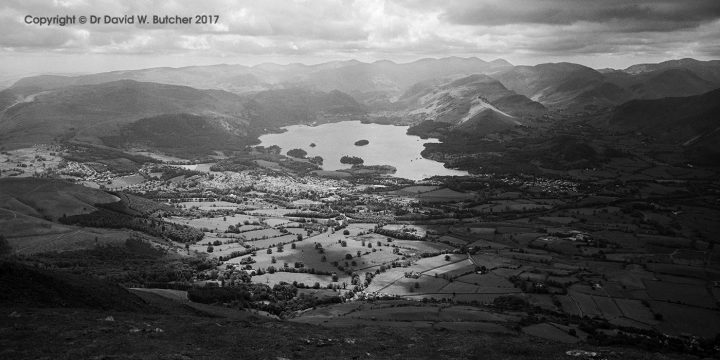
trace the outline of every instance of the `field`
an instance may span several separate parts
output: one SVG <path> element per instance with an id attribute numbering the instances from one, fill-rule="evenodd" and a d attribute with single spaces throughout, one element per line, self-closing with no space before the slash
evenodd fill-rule
<path id="1" fill-rule="evenodd" d="M 718 257 L 707 240 L 698 240 L 693 233 L 678 228 L 675 235 L 661 235 L 673 213 L 644 205 L 639 211 L 623 203 L 620 196 L 590 195 L 577 201 L 576 194 L 554 198 L 544 192 L 530 195 L 525 187 L 456 184 L 464 191 L 456 191 L 442 185 L 395 186 L 389 179 L 387 194 L 378 186 L 317 177 L 298 179 L 277 172 L 254 168 L 258 173 L 215 173 L 180 177 L 163 183 L 158 196 L 165 205 L 141 202 L 138 194 L 119 193 L 119 198 L 106 192 L 29 179 L 25 185 L 1 188 L 0 222 L 10 247 L 17 253 L 27 254 L 56 250 L 79 250 L 104 245 L 122 245 L 129 235 L 140 236 L 159 247 L 165 240 L 123 230 L 84 228 L 60 224 L 57 218 L 95 211 L 97 202 L 111 202 L 134 196 L 145 222 L 161 220 L 200 230 L 204 237 L 186 244 L 176 240 L 169 256 L 202 259 L 207 267 L 184 278 L 177 288 L 217 284 L 236 287 L 243 281 L 270 286 L 289 284 L 298 288 L 298 297 L 280 306 L 295 306 L 294 301 L 308 307 L 273 313 L 296 321 L 335 327 L 366 325 L 509 334 L 522 334 L 567 344 L 588 339 L 579 326 L 615 326 L 674 334 L 713 334 L 719 294 L 711 281 L 720 278 L 718 270 L 701 262 Z M 156 180 L 135 184 L 145 178 L 137 174 L 108 178 L 114 186 L 142 189 Z M 181 291 L 153 290 L 142 294 L 153 301 L 186 302 Z M 378 228 L 414 234 L 419 240 L 404 240 L 373 232 Z M 222 181 L 238 181 L 219 190 L 191 190 L 198 184 L 226 185 Z M 337 297 L 345 303 L 322 306 L 309 299 Z M 323 218 L 287 216 L 297 212 L 333 213 Z M 515 301 L 521 304 L 517 310 L 506 310 L 497 304 Z M 682 313 L 699 324 L 688 326 Z M 174 311 L 191 311 L 177 306 Z"/>
<path id="2" fill-rule="evenodd" d="M 426 202 L 438 202 L 459 201 L 472 199 L 477 195 L 473 193 L 464 193 L 455 191 L 450 189 L 444 188 L 425 192 L 417 193 L 416 197 L 421 201 Z"/>
<path id="3" fill-rule="evenodd" d="M 44 252 L 69 251 L 89 248 L 99 245 L 114 245 L 123 244 L 127 238 L 132 235 L 126 231 L 120 230 L 85 228 L 78 228 L 74 227 L 60 228 L 60 226 L 52 225 L 58 228 L 56 233 L 52 233 L 32 235 L 7 237 L 7 241 L 13 249 L 13 253 L 25 255 Z"/>
<path id="4" fill-rule="evenodd" d="M 717 308 L 717 302 L 707 290 L 706 285 L 698 285 L 671 283 L 663 281 L 647 281 L 646 279 L 645 284 L 648 294 L 652 299 L 660 301 L 666 301 L 675 303 L 684 304 L 700 307 L 713 309 Z"/>
<path id="5" fill-rule="evenodd" d="M 720 333 L 720 315 L 717 311 L 709 310 L 683 305 L 675 304 L 659 301 L 649 301 L 653 311 L 662 315 L 663 321 L 658 325 L 662 330 L 672 334 L 680 335 L 684 333 L 697 334 L 701 336 L 710 337 Z"/>
<path id="6" fill-rule="evenodd" d="M 63 160 L 62 153 L 59 149 L 54 149 L 50 146 L 35 146 L 30 148 L 24 148 L 5 151 L 0 152 L 0 172 L 5 176 L 29 176 L 33 174 L 41 174 L 58 168 Z"/>

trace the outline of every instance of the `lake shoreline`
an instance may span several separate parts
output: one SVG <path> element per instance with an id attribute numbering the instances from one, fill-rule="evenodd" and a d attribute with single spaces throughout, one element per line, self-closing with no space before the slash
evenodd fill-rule
<path id="1" fill-rule="evenodd" d="M 307 152 L 308 156 L 321 156 L 324 160 L 322 169 L 326 171 L 340 170 L 348 166 L 339 162 L 341 157 L 347 155 L 362 158 L 364 166 L 389 166 L 398 170 L 391 176 L 415 180 L 420 180 L 436 176 L 465 176 L 470 174 L 464 171 L 446 168 L 442 162 L 424 158 L 421 154 L 427 144 L 441 141 L 433 138 L 422 139 L 418 136 L 407 134 L 408 125 L 391 125 L 363 122 L 359 120 L 344 120 L 342 121 L 317 124 L 292 125 L 283 127 L 281 133 L 265 134 L 259 137 L 261 146 L 278 145 L 284 153 L 293 149 L 301 149 Z M 358 139 L 367 140 L 367 144 L 363 146 L 356 146 Z"/>

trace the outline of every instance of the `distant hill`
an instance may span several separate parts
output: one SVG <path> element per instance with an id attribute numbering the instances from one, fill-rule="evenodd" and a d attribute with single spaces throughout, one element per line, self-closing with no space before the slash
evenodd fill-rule
<path id="1" fill-rule="evenodd" d="M 595 70 L 581 65 L 568 63 L 550 63 L 533 66 L 517 66 L 493 76 L 509 89 L 525 96 L 546 106 L 562 107 L 572 103 L 574 99 L 583 93 L 603 83 L 603 75 Z"/>
<path id="2" fill-rule="evenodd" d="M 200 89 L 219 89 L 238 93 L 264 90 L 272 87 L 272 83 L 263 82 L 258 76 L 268 77 L 268 81 L 272 82 L 272 79 L 261 71 L 254 73 L 251 68 L 240 65 L 213 65 L 209 66 L 196 66 L 177 68 L 164 67 L 135 70 L 117 71 L 86 75 L 72 76 L 43 75 L 24 78 L 16 82 L 11 88 L 15 90 L 26 90 L 35 91 L 50 90 L 69 86 L 92 85 L 122 80 L 132 80 L 142 82 L 151 82 L 182 86 L 188 86 Z"/>
<path id="3" fill-rule="evenodd" d="M 165 67 L 136 70 L 118 71 L 78 76 L 38 76 L 21 79 L 12 86 L 16 89 L 30 89 L 34 91 L 48 90 L 68 86 L 97 84 L 120 80 L 130 80 L 188 86 L 200 89 L 220 89 L 240 94 L 282 88 L 305 87 L 327 92 L 338 90 L 353 95 L 380 92 L 397 96 L 412 84 L 429 79 L 460 74 L 490 73 L 511 67 L 510 63 L 500 59 L 488 62 L 475 58 L 448 57 L 440 59 L 424 59 L 409 63 L 400 64 L 389 61 L 378 61 L 371 63 L 364 63 L 356 60 L 344 61 L 334 61 L 315 65 L 293 64 L 284 65 L 274 64 L 262 64 L 250 67 L 241 65 L 228 65 L 194 66 L 178 68 Z"/>
<path id="4" fill-rule="evenodd" d="M 104 144 L 118 148 L 138 146 L 142 148 L 151 148 L 160 150 L 164 152 L 190 158 L 200 154 L 206 154 L 211 153 L 215 150 L 239 150 L 254 142 L 236 133 L 237 129 L 228 128 L 206 117 L 182 113 L 180 114 L 166 114 L 139 119 L 122 127 L 116 135 L 103 136 L 100 138 Z"/>
<path id="5" fill-rule="evenodd" d="M 398 100 L 398 106 L 406 109 L 402 116 L 411 118 L 418 122 L 429 120 L 447 123 L 465 131 L 470 131 L 480 134 L 484 134 L 509 128 L 522 123 L 522 117 L 543 114 L 546 110 L 544 106 L 508 89 L 496 79 L 483 74 L 476 74 L 469 76 L 447 80 L 426 81 L 414 85 Z"/>
<path id="6" fill-rule="evenodd" d="M 720 159 L 720 114 L 720 88 L 698 96 L 666 98 L 653 100 L 634 100 L 617 107 L 609 120 L 610 129 L 622 132 L 640 132 L 654 137 L 663 142 L 670 143 L 682 146 L 698 160 L 705 162 L 711 158 Z"/>
<path id="7" fill-rule="evenodd" d="M 326 117 L 364 116 L 367 111 L 366 107 L 347 94 L 336 90 L 324 92 L 302 88 L 290 88 L 264 91 L 247 97 L 246 106 L 254 113 L 254 118 L 260 120 L 256 122 L 257 126 L 261 126 L 266 128 L 314 122 Z"/>
<path id="8" fill-rule="evenodd" d="M 21 79 L 11 87 L 0 92 L 0 144 L 12 147 L 63 140 L 72 140 L 99 145 L 128 146 L 136 142 L 150 147 L 157 146 L 170 153 L 180 151 L 179 144 L 194 144 L 189 153 L 207 153 L 212 150 L 237 149 L 254 142 L 257 135 L 281 126 L 369 116 L 388 123 L 398 122 L 416 124 L 426 120 L 445 122 L 454 126 L 475 118 L 471 123 L 479 125 L 481 119 L 503 119 L 506 127 L 543 114 L 549 109 L 573 112 L 608 110 L 633 99 L 655 99 L 698 95 L 720 87 L 720 61 L 676 60 L 655 64 L 639 64 L 623 70 L 606 69 L 598 70 L 572 63 L 551 63 L 532 66 L 515 66 L 501 59 L 489 62 L 474 58 L 447 57 L 439 59 L 425 59 L 403 64 L 386 61 L 367 63 L 353 60 L 335 61 L 314 65 L 292 64 L 262 64 L 254 66 L 224 65 L 145 69 L 76 76 L 43 75 Z M 181 129 L 198 134 L 196 138 L 183 137 Z M 166 139 L 179 136 L 183 140 L 172 143 Z M 488 109 L 496 114 L 479 116 Z M 213 139 L 212 145 L 201 139 Z"/>
<path id="9" fill-rule="evenodd" d="M 354 95 L 361 93 L 382 91 L 392 96 L 398 96 L 412 85 L 425 80 L 440 78 L 455 75 L 464 75 L 492 73 L 511 67 L 510 63 L 502 60 L 487 62 L 474 57 L 470 58 L 449 57 L 438 59 L 424 59 L 404 64 L 399 64 L 389 61 L 377 61 L 373 63 L 356 63 L 346 66 L 329 69 L 324 69 L 306 75 L 296 81 L 327 91 L 336 89 Z"/>
<path id="10" fill-rule="evenodd" d="M 636 75 L 628 88 L 632 94 L 632 98 L 645 99 L 657 99 L 667 97 L 680 97 L 700 94 L 712 90 L 720 85 L 720 77 L 714 81 L 686 68 L 673 68 L 669 69 L 661 69 Z"/>
<path id="11" fill-rule="evenodd" d="M 604 69 L 599 71 L 578 64 L 564 63 L 541 64 L 534 66 L 516 66 L 492 76 L 504 84 L 507 88 L 549 107 L 574 111 L 592 110 L 601 107 L 612 107 L 633 99 L 656 99 L 668 97 L 699 95 L 720 86 L 720 61 L 699 61 L 692 59 L 684 59 L 655 64 L 636 65 L 623 70 Z"/>
<path id="12" fill-rule="evenodd" d="M 235 95 L 227 92 L 215 90 L 199 90 L 188 87 L 123 80 L 94 85 L 69 86 L 40 92 L 26 97 L 25 101 L 5 109 L 0 120 L 0 140 L 3 144 L 24 143 L 22 144 L 48 143 L 58 139 L 72 139 L 90 143 L 101 144 L 101 138 L 117 134 L 123 127 L 140 119 L 168 114 L 188 114 L 204 118 L 209 124 L 226 130 L 241 139 L 248 134 L 248 115 L 239 98 Z"/>
<path id="13" fill-rule="evenodd" d="M 691 71 L 703 79 L 714 82 L 720 81 L 720 60 L 702 61 L 690 58 L 683 58 L 685 59 L 672 60 L 654 64 L 637 64 L 624 69 L 623 71 L 629 74 L 636 75 L 653 72 L 674 69 L 682 69 Z"/>

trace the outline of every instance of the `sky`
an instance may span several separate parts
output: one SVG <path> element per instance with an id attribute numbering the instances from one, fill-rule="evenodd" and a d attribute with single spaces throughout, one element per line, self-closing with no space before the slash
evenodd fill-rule
<path id="1" fill-rule="evenodd" d="M 39 73 L 84 73 L 165 66 L 173 67 L 224 63 L 250 65 L 268 62 L 284 64 L 297 62 L 311 64 L 334 60 L 355 59 L 368 62 L 379 60 L 406 62 L 428 57 L 473 56 L 486 60 L 501 58 L 517 64 L 569 61 L 597 68 L 624 68 L 633 64 L 691 57 L 702 60 L 720 59 L 720 0 L 452 0 L 430 1 L 400 0 L 177 0 L 163 1 L 119 0 L 3 0 L 0 4 L 0 78 Z M 128 15 L 191 16 L 204 14 L 220 16 L 218 22 L 211 24 L 79 24 L 79 16 L 122 17 Z M 57 16 L 76 16 L 76 24 L 42 26 L 31 22 L 36 18 Z"/>

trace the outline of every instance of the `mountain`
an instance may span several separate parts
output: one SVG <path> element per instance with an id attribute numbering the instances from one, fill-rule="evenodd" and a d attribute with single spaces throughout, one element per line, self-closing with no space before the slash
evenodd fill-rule
<path id="1" fill-rule="evenodd" d="M 720 82 L 720 60 L 705 61 L 701 61 L 690 58 L 683 58 L 685 59 L 672 60 L 654 64 L 639 64 L 631 66 L 623 70 L 625 72 L 629 74 L 636 75 L 653 72 L 674 69 L 681 69 L 688 70 L 700 77 L 709 81 L 716 82 Z"/>
<path id="2" fill-rule="evenodd" d="M 505 61 L 486 62 L 477 58 L 468 58 L 450 57 L 438 59 L 422 59 L 411 63 L 399 64 L 389 61 L 379 61 L 372 63 L 358 63 L 348 66 L 330 69 L 324 69 L 306 77 L 302 83 L 327 91 L 335 89 L 346 92 L 352 95 L 365 92 L 382 91 L 397 97 L 412 85 L 425 80 L 440 78 L 455 75 L 463 75 L 491 73 L 513 66 Z"/>
<path id="3" fill-rule="evenodd" d="M 512 126 L 519 123 L 522 116 L 531 114 L 535 115 L 543 113 L 546 109 L 542 105 L 514 92 L 509 90 L 498 81 L 486 75 L 477 74 L 450 80 L 442 81 L 438 80 L 422 82 L 414 85 L 398 100 L 397 104 L 407 110 L 404 116 L 412 118 L 417 121 L 430 120 L 445 122 L 455 125 L 463 124 L 473 119 L 472 124 L 481 118 L 487 118 L 489 113 L 476 117 L 487 110 L 498 115 L 492 118 L 504 119 L 503 123 Z"/>
<path id="4" fill-rule="evenodd" d="M 290 88 L 264 91 L 247 97 L 246 105 L 253 113 L 256 119 L 262 119 L 262 126 L 266 128 L 309 123 L 320 121 L 327 117 L 332 119 L 364 116 L 367 111 L 366 107 L 347 94 L 336 90 L 325 92 L 301 88 Z"/>
<path id="5" fill-rule="evenodd" d="M 595 70 L 581 65 L 568 63 L 550 63 L 533 66 L 517 66 L 493 76 L 509 89 L 549 107 L 564 107 L 569 105 L 581 94 L 594 88 L 603 82 L 603 75 Z"/>
<path id="6" fill-rule="evenodd" d="M 224 149 L 236 150 L 256 141 L 256 136 L 269 130 L 287 125 L 310 123 L 322 120 L 365 116 L 366 108 L 348 95 L 339 91 L 326 92 L 299 88 L 268 90 L 242 96 L 220 90 L 200 90 L 191 87 L 123 80 L 97 84 L 63 86 L 68 78 L 49 76 L 22 80 L 13 87 L 0 92 L 0 104 L 5 105 L 0 114 L 0 144 L 14 146 L 25 146 L 38 143 L 50 143 L 56 140 L 70 140 L 119 148 L 134 146 L 153 148 L 176 154 L 191 155 Z"/>
<path id="7" fill-rule="evenodd" d="M 656 64 L 644 64 L 632 66 L 624 70 L 604 69 L 600 71 L 576 64 L 566 63 L 541 64 L 534 66 L 518 66 L 492 75 L 509 89 L 551 108 L 579 111 L 613 107 L 633 99 L 658 99 L 668 97 L 699 95 L 720 86 L 720 61 L 699 61 L 692 59 L 682 59 Z"/>
<path id="8" fill-rule="evenodd" d="M 661 69 L 653 71 L 641 73 L 632 77 L 631 83 L 627 85 L 628 90 L 632 93 L 632 97 L 638 99 L 658 99 L 668 97 L 681 97 L 693 95 L 698 95 L 707 92 L 720 86 L 720 78 L 714 82 L 707 78 L 702 77 L 694 71 L 684 68 L 674 68 L 670 69 Z"/>
<path id="9" fill-rule="evenodd" d="M 691 153 L 695 159 L 703 162 L 720 159 L 720 88 L 698 96 L 666 98 L 653 100 L 634 100 L 617 107 L 609 120 L 609 129 L 620 132 L 640 132 L 654 137 L 660 141 L 681 146 Z"/>
<path id="10" fill-rule="evenodd" d="M 215 90 L 199 90 L 188 87 L 124 80 L 92 85 L 70 86 L 41 91 L 24 97 L 21 101 L 3 110 L 0 119 L 0 142 L 7 144 L 22 144 L 49 143 L 56 139 L 69 139 L 102 145 L 101 138 L 116 135 L 125 126 L 141 119 L 170 114 L 187 114 L 202 118 L 208 125 L 221 129 L 239 138 L 247 137 L 248 133 L 248 115 L 238 96 L 227 92 Z M 11 93 L 17 89 L 4 90 Z"/>
<path id="11" fill-rule="evenodd" d="M 38 91 L 55 89 L 68 86 L 91 85 L 122 80 L 132 80 L 142 82 L 151 82 L 182 86 L 188 86 L 200 89 L 219 89 L 237 93 L 266 90 L 272 88 L 273 84 L 262 81 L 259 77 L 265 75 L 262 71 L 254 73 L 251 68 L 240 65 L 213 65 L 209 66 L 196 66 L 177 68 L 165 67 L 135 70 L 117 71 L 87 75 L 73 76 L 44 75 L 24 78 L 13 84 L 12 88 L 25 90 Z M 266 76 L 269 82 L 273 82 L 271 76 Z"/>
<path id="12" fill-rule="evenodd" d="M 0 91 L 0 143 L 24 145 L 70 139 L 94 144 L 121 147 L 136 144 L 147 146 L 159 145 L 181 147 L 182 142 L 167 142 L 169 135 L 200 147 L 201 139 L 214 139 L 197 151 L 210 151 L 212 147 L 241 147 L 252 142 L 256 135 L 281 126 L 347 118 L 360 118 L 367 115 L 413 124 L 426 120 L 445 122 L 454 126 L 470 122 L 504 123 L 508 127 L 544 113 L 549 109 L 576 112 L 609 109 L 634 99 L 654 99 L 698 95 L 720 87 L 720 61 L 675 60 L 657 64 L 642 64 L 623 70 L 604 69 L 599 71 L 573 63 L 551 63 L 532 66 L 515 66 L 501 59 L 489 62 L 474 58 L 449 57 L 440 59 L 426 59 L 400 64 L 385 60 L 368 63 L 357 61 L 336 61 L 313 65 L 298 64 L 222 65 L 118 71 L 80 76 L 43 75 L 21 79 L 10 88 Z M 187 132 L 198 134 L 195 138 L 188 138 Z"/>
<path id="13" fill-rule="evenodd" d="M 448 57 L 440 59 L 422 59 L 414 62 L 400 64 L 389 61 L 378 61 L 371 63 L 365 63 L 354 60 L 329 62 L 315 65 L 293 64 L 282 65 L 276 64 L 262 64 L 250 67 L 241 65 L 228 65 L 196 66 L 177 68 L 164 67 L 138 70 L 118 71 L 78 76 L 37 76 L 21 79 L 12 86 L 16 93 L 28 94 L 70 86 L 98 84 L 121 80 L 131 80 L 192 87 L 199 89 L 218 89 L 239 94 L 255 93 L 261 91 L 301 87 L 326 92 L 336 90 L 347 93 L 357 99 L 369 104 L 392 102 L 411 85 L 426 80 L 454 75 L 467 75 L 481 73 L 492 73 L 513 67 L 510 63 L 501 59 L 488 62 L 475 58 Z"/>
<path id="14" fill-rule="evenodd" d="M 246 96 L 269 90 L 302 89 L 324 92 L 339 91 L 347 94 L 373 110 L 397 110 L 400 98 L 418 84 L 438 84 L 442 79 L 466 77 L 472 75 L 487 75 L 497 80 L 507 89 L 549 108 L 573 111 L 581 111 L 612 107 L 633 99 L 653 99 L 666 97 L 698 95 L 720 86 L 720 61 L 700 61 L 692 59 L 673 60 L 657 64 L 637 64 L 622 70 L 605 69 L 597 70 L 573 63 L 549 63 L 532 66 L 515 66 L 502 59 L 487 61 L 476 58 L 447 57 L 438 59 L 423 59 L 408 63 L 400 63 L 384 60 L 367 63 L 355 60 L 335 61 L 312 65 L 294 63 L 284 65 L 267 63 L 253 66 L 231 65 L 194 66 L 178 68 L 167 67 L 122 71 L 76 76 L 43 75 L 20 79 L 10 89 L 13 95 L 0 94 L 0 106 L 12 104 L 36 93 L 71 86 L 94 85 L 121 80 L 131 80 L 192 87 L 198 89 L 218 89 Z M 517 98 L 506 101 L 522 100 Z"/>

